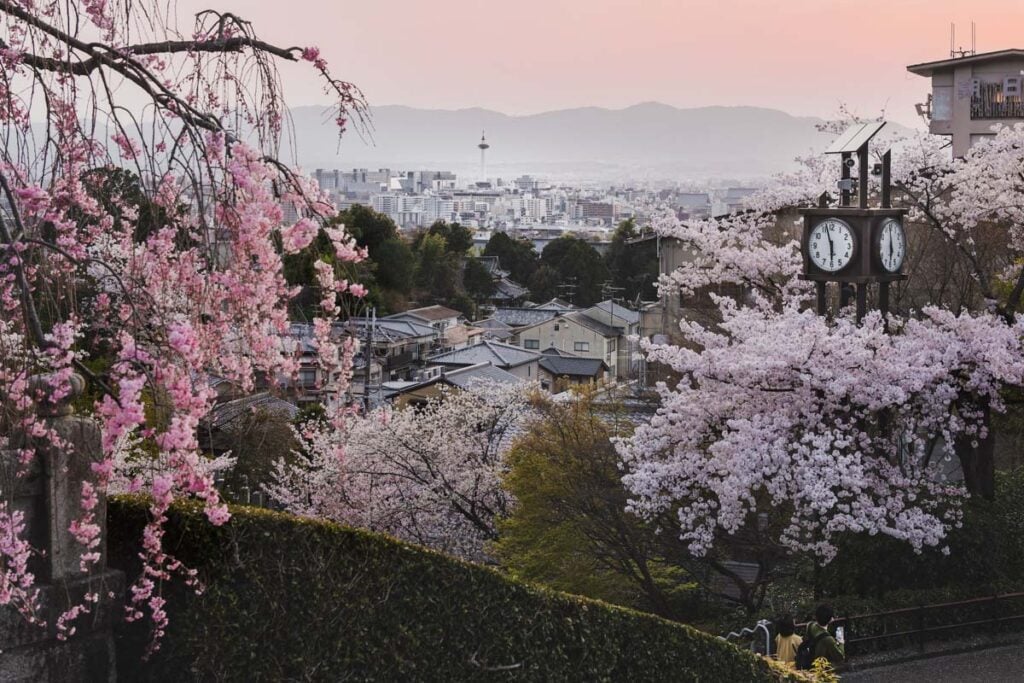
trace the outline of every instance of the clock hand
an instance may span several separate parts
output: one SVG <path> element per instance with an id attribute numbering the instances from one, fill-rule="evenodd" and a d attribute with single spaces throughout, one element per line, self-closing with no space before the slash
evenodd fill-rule
<path id="1" fill-rule="evenodd" d="M 833 244 L 829 227 L 826 227 L 826 235 L 828 239 L 829 243 L 829 262 L 830 266 L 834 265 L 834 251 Z"/>

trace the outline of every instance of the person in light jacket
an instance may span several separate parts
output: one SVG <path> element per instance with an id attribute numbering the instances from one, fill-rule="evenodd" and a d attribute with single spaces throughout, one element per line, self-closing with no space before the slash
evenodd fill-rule
<path id="1" fill-rule="evenodd" d="M 789 664 L 795 664 L 797 650 L 802 642 L 801 636 L 795 634 L 795 626 L 793 617 L 787 613 L 776 621 L 776 628 L 777 634 L 775 638 L 775 650 L 778 661 Z"/>

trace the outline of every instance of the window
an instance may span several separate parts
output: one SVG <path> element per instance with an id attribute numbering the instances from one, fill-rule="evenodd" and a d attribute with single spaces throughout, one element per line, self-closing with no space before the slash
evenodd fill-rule
<path id="1" fill-rule="evenodd" d="M 539 349 L 540 343 L 538 339 L 525 339 L 523 343 L 525 349 L 535 349 L 533 350 Z"/>
<path id="2" fill-rule="evenodd" d="M 1004 98 L 1009 97 L 1021 97 L 1021 77 L 1017 76 L 1011 76 L 1004 78 L 1003 91 Z"/>
<path id="3" fill-rule="evenodd" d="M 574 351 L 579 352 L 589 352 L 589 342 L 574 342 Z"/>
<path id="4" fill-rule="evenodd" d="M 935 86 L 933 89 L 932 114 L 932 120 L 937 121 L 948 121 L 952 119 L 953 90 L 951 86 Z"/>
<path id="5" fill-rule="evenodd" d="M 606 353 L 613 353 L 616 349 L 616 339 L 611 339 L 606 341 Z"/>

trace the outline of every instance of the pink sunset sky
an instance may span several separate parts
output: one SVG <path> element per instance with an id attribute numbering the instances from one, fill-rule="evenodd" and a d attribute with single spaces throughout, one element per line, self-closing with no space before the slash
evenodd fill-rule
<path id="1" fill-rule="evenodd" d="M 873 115 L 886 108 L 888 118 L 912 125 L 919 124 L 912 105 L 925 99 L 927 81 L 906 72 L 905 65 L 948 57 L 950 22 L 957 24 L 957 44 L 970 48 L 970 21 L 977 22 L 978 52 L 1024 46 L 1024 0 L 517 0 L 510 2 L 483 0 L 177 0 L 183 29 L 189 13 L 202 7 L 231 10 L 253 21 L 261 35 L 281 44 L 318 45 L 336 74 L 361 86 L 372 105 L 394 104 L 450 109 L 482 106 L 514 115 L 588 105 L 619 108 L 650 100 L 681 107 L 712 105 L 752 105 L 776 108 L 793 114 L 829 117 L 845 101 L 858 114 Z M 327 102 L 308 70 L 286 70 L 288 100 L 294 105 Z"/>

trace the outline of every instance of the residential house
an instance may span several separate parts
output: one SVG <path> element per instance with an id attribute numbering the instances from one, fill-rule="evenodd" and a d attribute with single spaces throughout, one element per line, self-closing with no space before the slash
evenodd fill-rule
<path id="1" fill-rule="evenodd" d="M 625 379 L 628 373 L 627 368 L 618 366 L 618 347 L 621 334 L 616 328 L 588 316 L 580 310 L 561 314 L 518 331 L 518 341 L 524 350 L 537 352 L 552 347 L 561 351 L 567 351 L 579 357 L 600 359 L 607 364 L 613 377 Z"/>
<path id="2" fill-rule="evenodd" d="M 911 73 L 931 79 L 932 90 L 926 105 L 919 105 L 919 112 L 929 118 L 929 131 L 933 134 L 951 137 L 953 157 L 963 157 L 975 142 L 994 136 L 993 125 L 998 124 L 1011 125 L 1024 122 L 1024 49 L 1006 49 L 980 54 L 969 53 L 941 60 L 911 65 L 906 68 Z"/>
<path id="3" fill-rule="evenodd" d="M 482 339 L 495 340 L 505 342 L 514 336 L 515 332 L 515 328 L 499 320 L 492 318 L 488 318 L 483 320 L 474 322 L 474 326 L 482 330 Z"/>
<path id="4" fill-rule="evenodd" d="M 607 300 L 599 303 L 581 312 L 588 317 L 603 323 L 617 330 L 619 335 L 616 345 L 617 357 L 614 364 L 627 379 L 637 378 L 639 371 L 639 349 L 638 340 L 633 339 L 641 334 L 641 314 L 611 300 Z"/>
<path id="5" fill-rule="evenodd" d="M 477 364 L 447 369 L 424 381 L 408 383 L 392 388 L 388 393 L 388 397 L 397 408 L 422 405 L 441 396 L 445 389 L 464 390 L 480 382 L 487 382 L 499 384 L 511 384 L 522 382 L 522 378 L 493 365 L 488 361 Z"/>
<path id="6" fill-rule="evenodd" d="M 583 358 L 552 347 L 542 352 L 542 356 L 539 362 L 541 387 L 548 391 L 555 391 L 577 385 L 599 384 L 605 382 L 609 367 L 603 360 L 596 358 Z"/>
<path id="7" fill-rule="evenodd" d="M 429 358 L 430 363 L 441 366 L 448 370 L 460 367 L 465 367 L 487 362 L 524 380 L 533 381 L 538 380 L 540 354 L 536 351 L 532 351 L 500 342 L 484 340 L 474 346 L 447 352 Z"/>
<path id="8" fill-rule="evenodd" d="M 460 322 L 461 315 L 459 311 L 438 305 L 433 305 L 410 310 L 388 316 L 382 320 L 392 320 L 407 321 L 432 327 L 435 332 L 435 338 L 434 351 L 448 351 L 474 345 L 483 335 L 483 331 Z"/>

